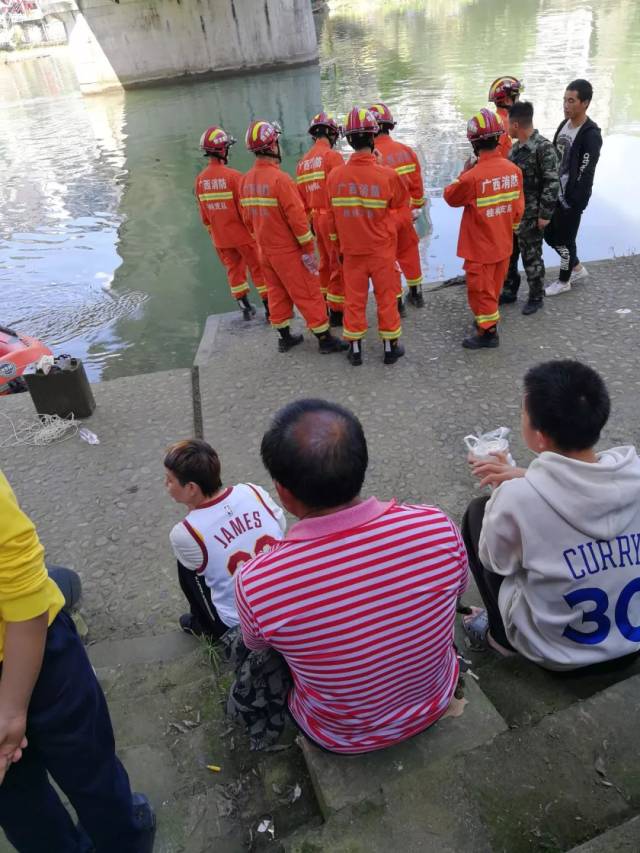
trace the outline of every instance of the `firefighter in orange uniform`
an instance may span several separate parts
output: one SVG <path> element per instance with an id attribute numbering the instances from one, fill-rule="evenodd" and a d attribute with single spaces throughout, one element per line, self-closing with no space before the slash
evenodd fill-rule
<path id="1" fill-rule="evenodd" d="M 318 337 L 320 353 L 331 353 L 345 349 L 347 345 L 330 334 L 326 305 L 320 289 L 315 245 L 303 204 L 293 179 L 280 169 L 281 156 L 279 143 L 280 129 L 277 124 L 264 121 L 254 121 L 249 126 L 245 139 L 247 148 L 256 155 L 256 164 L 240 181 L 239 199 L 244 221 L 258 243 L 262 266 L 268 286 L 268 296 L 271 324 L 280 334 L 279 349 L 283 353 L 302 342 L 304 336 L 291 334 L 290 326 L 294 305 L 298 308 L 309 328 Z"/>
<path id="2" fill-rule="evenodd" d="M 417 307 L 424 307 L 424 300 L 421 289 L 422 281 L 422 274 L 419 250 L 419 240 L 413 224 L 424 204 L 424 189 L 421 168 L 417 155 L 411 147 L 391 138 L 390 132 L 395 126 L 393 116 L 387 106 L 380 102 L 369 107 L 380 127 L 375 144 L 382 157 L 383 164 L 392 168 L 403 177 L 408 185 L 410 197 L 407 205 L 397 213 L 398 236 L 397 259 L 409 287 L 409 302 Z"/>
<path id="3" fill-rule="evenodd" d="M 334 117 L 325 112 L 319 112 L 311 121 L 308 132 L 316 141 L 297 164 L 296 181 L 306 210 L 310 217 L 315 234 L 320 258 L 319 272 L 321 289 L 328 302 L 330 325 L 335 327 L 341 326 L 344 306 L 344 287 L 341 268 L 338 259 L 335 244 L 330 241 L 328 218 L 328 203 L 326 191 L 326 179 L 332 169 L 345 163 L 343 158 L 334 148 L 340 134 L 340 128 Z"/>
<path id="4" fill-rule="evenodd" d="M 345 120 L 345 136 L 354 151 L 347 164 L 333 169 L 327 180 L 327 191 L 331 206 L 330 221 L 338 243 L 338 250 L 342 258 L 345 289 L 345 301 L 343 335 L 349 342 L 349 361 L 354 365 L 362 364 L 362 342 L 367 330 L 366 310 L 370 278 L 372 282 L 377 305 L 379 335 L 383 339 L 385 364 L 393 364 L 405 353 L 400 341 L 401 323 L 397 302 L 397 275 L 395 268 L 397 245 L 397 227 L 394 211 L 400 211 L 408 205 L 409 192 L 402 179 L 394 170 L 380 164 L 373 153 L 378 125 L 372 113 L 365 109 L 353 108 Z"/>
<path id="5" fill-rule="evenodd" d="M 507 75 L 498 78 L 491 84 L 487 100 L 495 104 L 497 113 L 502 121 L 504 131 L 499 139 L 498 151 L 507 158 L 513 143 L 508 132 L 509 114 L 509 107 L 519 100 L 519 96 L 524 90 L 524 83 L 513 76 Z"/>
<path id="6" fill-rule="evenodd" d="M 195 194 L 198 201 L 202 221 L 209 232 L 219 258 L 225 268 L 232 296 L 236 299 L 246 321 L 255 316 L 255 309 L 248 300 L 249 288 L 247 277 L 247 267 L 250 271 L 254 285 L 263 302 L 267 319 L 269 318 L 266 283 L 260 264 L 257 246 L 243 222 L 238 205 L 238 183 L 243 174 L 227 166 L 230 146 L 237 141 L 218 126 L 212 126 L 205 131 L 200 140 L 200 146 L 209 162 L 195 180 Z"/>
<path id="7" fill-rule="evenodd" d="M 498 141 L 503 128 L 500 120 L 491 110 L 484 108 L 469 120 L 466 133 L 478 159 L 475 165 L 468 165 L 458 178 L 444 189 L 444 199 L 451 207 L 464 207 L 458 242 L 458 256 L 464 259 L 469 305 L 475 317 L 476 332 L 463 340 L 463 346 L 469 350 L 499 346 L 497 327 L 499 317 L 498 301 L 511 256 L 513 231 L 517 228 L 524 211 L 524 198 L 521 170 L 498 151 Z"/>

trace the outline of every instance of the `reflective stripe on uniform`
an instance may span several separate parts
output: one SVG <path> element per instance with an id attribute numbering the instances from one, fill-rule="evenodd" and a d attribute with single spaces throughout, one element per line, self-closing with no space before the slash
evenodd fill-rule
<path id="1" fill-rule="evenodd" d="M 230 191 L 224 191 L 220 192 L 210 192 L 199 194 L 198 198 L 200 202 L 210 201 L 229 200 L 233 199 L 233 193 Z"/>
<path id="2" fill-rule="evenodd" d="M 232 294 L 241 294 L 249 289 L 248 282 L 244 281 L 246 282 L 241 283 L 241 284 L 230 287 Z"/>
<path id="3" fill-rule="evenodd" d="M 327 322 L 317 327 L 311 327 L 311 331 L 315 334 L 322 334 L 328 331 L 329 329 L 329 323 Z"/>
<path id="4" fill-rule="evenodd" d="M 414 286 L 421 285 L 423 280 L 422 275 L 420 275 L 420 276 L 414 279 L 412 279 L 406 278 L 406 282 L 408 286 Z"/>
<path id="5" fill-rule="evenodd" d="M 339 239 L 338 238 L 337 233 L 330 233 L 329 236 L 330 241 L 335 242 Z"/>
<path id="6" fill-rule="evenodd" d="M 278 207 L 278 199 L 273 197 L 247 197 L 239 199 L 241 206 L 246 207 L 257 206 L 255 207 L 271 206 Z"/>
<path id="7" fill-rule="evenodd" d="M 288 320 L 278 323 L 271 322 L 271 326 L 276 330 L 285 328 L 289 327 L 291 321 L 288 318 Z"/>
<path id="8" fill-rule="evenodd" d="M 337 295 L 330 293 L 328 293 L 326 298 L 328 302 L 339 304 L 344 304 L 346 297 Z"/>
<path id="9" fill-rule="evenodd" d="M 325 171 L 315 171 L 301 174 L 296 176 L 296 183 L 303 183 L 310 182 L 316 180 L 324 180 L 325 176 Z"/>
<path id="10" fill-rule="evenodd" d="M 379 335 L 381 339 L 386 340 L 393 340 L 398 339 L 401 335 L 402 330 L 400 326 L 395 330 L 389 331 L 385 331 L 379 330 Z"/>
<path id="11" fill-rule="evenodd" d="M 415 163 L 411 163 L 413 164 L 408 164 L 401 166 L 396 167 L 395 170 L 399 175 L 409 174 L 415 171 L 417 167 Z"/>
<path id="12" fill-rule="evenodd" d="M 267 286 L 263 284 L 255 284 L 254 282 L 254 285 L 258 294 L 262 295 L 267 293 Z"/>
<path id="13" fill-rule="evenodd" d="M 500 317 L 499 310 L 494 313 L 489 315 L 476 315 L 475 318 L 478 324 L 485 323 L 495 323 L 499 321 Z"/>
<path id="14" fill-rule="evenodd" d="M 358 332 L 350 330 L 343 326 L 343 338 L 351 340 L 360 340 L 365 337 L 367 330 L 360 331 Z"/>
<path id="15" fill-rule="evenodd" d="M 424 206 L 425 202 L 424 196 L 423 198 L 410 198 L 410 206 L 413 207 L 418 208 Z"/>
<path id="16" fill-rule="evenodd" d="M 495 195 L 477 198 L 476 201 L 477 207 L 486 207 L 505 202 L 517 200 L 520 196 L 520 191 L 518 190 L 501 193 Z"/>
<path id="17" fill-rule="evenodd" d="M 299 244 L 303 244 L 313 239 L 313 235 L 310 230 L 301 235 L 296 235 L 296 238 Z"/>
<path id="18" fill-rule="evenodd" d="M 383 199 L 366 198 L 361 196 L 353 196 L 351 197 L 336 197 L 331 199 L 331 203 L 333 207 L 362 207 L 376 209 L 385 209 L 388 205 L 388 201 Z"/>

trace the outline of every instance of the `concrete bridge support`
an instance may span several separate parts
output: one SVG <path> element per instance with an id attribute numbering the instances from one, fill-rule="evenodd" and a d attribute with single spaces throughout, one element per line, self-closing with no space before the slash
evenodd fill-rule
<path id="1" fill-rule="evenodd" d="M 192 75 L 227 74 L 305 64 L 317 59 L 317 44 L 310 0 L 53 0 L 43 3 L 45 12 L 62 18 L 66 26 L 70 50 L 75 62 L 81 90 L 88 94 L 116 87 L 130 88 Z"/>

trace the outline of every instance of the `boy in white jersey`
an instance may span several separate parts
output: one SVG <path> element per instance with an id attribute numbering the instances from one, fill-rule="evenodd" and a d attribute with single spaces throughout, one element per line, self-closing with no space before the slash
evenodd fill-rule
<path id="1" fill-rule="evenodd" d="M 592 369 L 576 361 L 562 360 L 538 364 L 525 375 L 521 433 L 528 448 L 538 455 L 527 469 L 511 467 L 502 453 L 492 461 L 475 460 L 471 466 L 483 485 L 497 486 L 490 499 L 477 497 L 469 506 L 463 522 L 463 534 L 471 568 L 486 608 L 465 618 L 465 630 L 475 643 L 485 643 L 504 654 L 516 652 L 549 670 L 608 669 L 624 665 L 640 652 L 640 460 L 633 445 L 596 452 L 595 446 L 609 417 L 610 399 L 602 378 Z"/>
<path id="2" fill-rule="evenodd" d="M 178 577 L 181 588 L 190 606 L 190 612 L 180 617 L 180 626 L 185 632 L 216 639 L 239 623 L 235 600 L 235 571 L 254 556 L 267 552 L 283 537 L 286 524 L 283 511 L 261 487 L 251 484 L 240 484 L 226 488 L 222 486 L 220 461 L 216 452 L 207 442 L 200 440 L 183 440 L 169 447 L 164 460 L 166 488 L 172 498 L 188 507 L 189 513 L 183 521 L 175 525 L 170 534 L 171 545 L 178 562 Z"/>

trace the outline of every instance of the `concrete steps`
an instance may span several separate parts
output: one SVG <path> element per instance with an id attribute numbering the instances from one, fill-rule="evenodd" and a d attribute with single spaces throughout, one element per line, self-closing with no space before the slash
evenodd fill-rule
<path id="1" fill-rule="evenodd" d="M 566 851 L 635 816 L 640 810 L 640 772 L 637 761 L 637 730 L 640 723 L 640 676 L 635 676 L 541 719 L 536 725 L 502 730 L 486 742 L 462 753 L 451 744 L 448 756 L 444 749 L 432 763 L 417 754 L 428 754 L 429 732 L 424 732 L 422 744 L 408 742 L 402 747 L 415 750 L 410 773 L 398 772 L 392 757 L 385 764 L 385 752 L 373 757 L 377 764 L 375 786 L 362 777 L 359 764 L 339 764 L 343 758 L 323 755 L 323 761 L 332 763 L 332 772 L 318 770 L 318 757 L 306 749 L 316 786 L 321 781 L 320 801 L 328 818 L 323 827 L 295 832 L 285 842 L 286 853 L 374 853 L 400 848 L 406 853 L 542 853 Z M 340 790 L 347 792 L 339 798 L 325 786 L 339 783 Z M 366 796 L 358 799 L 357 791 L 362 784 Z M 325 804 L 344 805 L 330 812 Z M 470 712 L 466 723 L 476 727 Z"/>
<path id="2" fill-rule="evenodd" d="M 640 817 L 636 817 L 618 826 L 613 828 L 580 846 L 572 849 L 569 853 L 637 853 L 640 848 Z"/>

